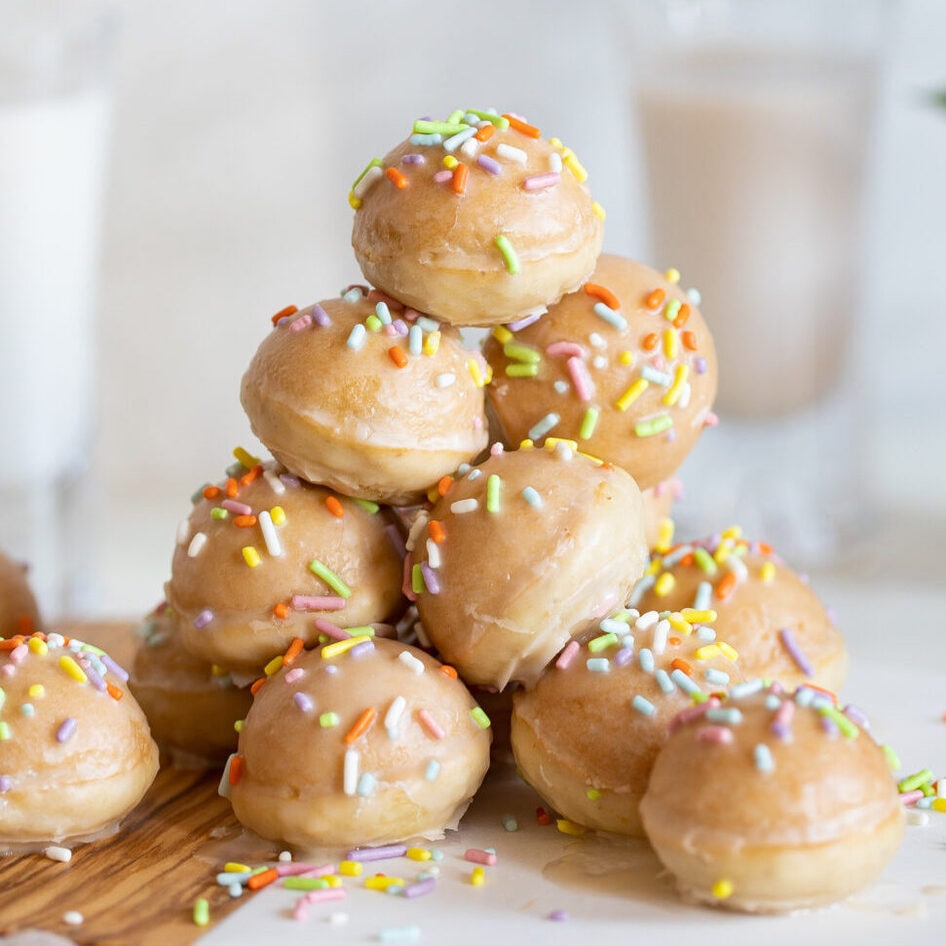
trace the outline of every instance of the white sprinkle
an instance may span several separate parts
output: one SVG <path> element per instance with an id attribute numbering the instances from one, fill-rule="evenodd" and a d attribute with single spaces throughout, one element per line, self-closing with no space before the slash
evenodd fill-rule
<path id="1" fill-rule="evenodd" d="M 691 305 L 698 306 L 701 304 L 701 295 L 698 289 L 690 287 L 692 288 L 687 289 L 686 294 Z"/>
<path id="2" fill-rule="evenodd" d="M 186 543 L 190 534 L 190 525 L 189 520 L 185 519 L 180 522 L 177 528 L 177 544 L 182 545 Z"/>
<path id="3" fill-rule="evenodd" d="M 278 861 L 282 863 L 287 863 L 292 862 L 293 858 L 292 854 L 289 850 L 284 850 L 279 853 L 278 857 Z"/>
<path id="4" fill-rule="evenodd" d="M 45 848 L 44 853 L 47 858 L 51 860 L 63 863 L 68 863 L 72 857 L 72 851 L 68 848 L 54 845 Z"/>
<path id="5" fill-rule="evenodd" d="M 286 491 L 286 486 L 272 470 L 266 469 L 263 474 L 264 478 L 276 495 L 284 495 Z"/>
<path id="6" fill-rule="evenodd" d="M 551 172 L 561 173 L 563 166 L 562 158 L 560 153 L 554 150 L 549 156 L 549 168 Z"/>
<path id="7" fill-rule="evenodd" d="M 357 790 L 359 775 L 359 769 L 360 761 L 359 752 L 355 749 L 347 749 L 344 755 L 343 772 L 343 790 L 345 795 L 350 796 L 354 796 Z"/>
<path id="8" fill-rule="evenodd" d="M 378 179 L 383 176 L 384 172 L 380 166 L 375 165 L 369 168 L 358 183 L 353 189 L 353 195 L 358 198 L 362 197 L 374 183 Z"/>
<path id="9" fill-rule="evenodd" d="M 346 913 L 340 912 L 336 912 L 330 914 L 327 918 L 328 923 L 333 926 L 340 926 L 347 925 L 349 921 L 349 915 Z"/>
<path id="10" fill-rule="evenodd" d="M 431 538 L 428 538 L 426 545 L 428 565 L 435 570 L 441 568 L 441 553 L 439 545 Z"/>
<path id="11" fill-rule="evenodd" d="M 421 326 L 415 323 L 410 328 L 408 334 L 408 345 L 410 353 L 415 356 L 420 356 L 423 351 L 423 330 Z"/>
<path id="12" fill-rule="evenodd" d="M 281 544 L 275 525 L 273 524 L 270 512 L 264 510 L 259 513 L 258 517 L 258 521 L 267 550 L 272 557 L 282 557 L 283 551 Z"/>
<path id="13" fill-rule="evenodd" d="M 71 910 L 64 913 L 62 919 L 63 923 L 69 926 L 81 926 L 84 922 L 84 917 L 82 913 L 74 910 Z"/>
<path id="14" fill-rule="evenodd" d="M 736 575 L 738 581 L 742 582 L 746 580 L 748 576 L 748 571 L 746 566 L 742 559 L 735 555 L 730 554 L 726 560 L 726 564 L 730 572 Z"/>
<path id="15" fill-rule="evenodd" d="M 603 349 L 607 347 L 607 344 L 602 336 L 596 332 L 592 332 L 589 336 L 589 342 L 594 348 Z"/>
<path id="16" fill-rule="evenodd" d="M 652 648 L 653 653 L 657 655 L 661 655 L 665 652 L 668 640 L 670 628 L 670 624 L 668 620 L 659 620 L 654 629 Z"/>
<path id="17" fill-rule="evenodd" d="M 241 897 L 243 893 L 243 887 L 239 882 L 234 882 L 228 886 L 228 892 L 231 898 L 235 899 Z"/>
<path id="18" fill-rule="evenodd" d="M 346 342 L 347 346 L 351 349 L 357 351 L 361 350 L 364 346 L 367 334 L 367 328 L 361 323 L 357 323 L 351 330 Z"/>
<path id="19" fill-rule="evenodd" d="M 482 470 L 474 468 L 470 470 L 467 477 L 469 481 L 474 481 L 482 476 Z"/>
<path id="20" fill-rule="evenodd" d="M 716 640 L 717 634 L 713 628 L 707 625 L 702 625 L 696 630 L 696 635 L 701 641 L 708 642 L 712 642 Z"/>
<path id="21" fill-rule="evenodd" d="M 651 610 L 639 616 L 635 623 L 635 629 L 642 631 L 646 631 L 656 626 L 660 619 L 659 614 L 656 610 Z"/>
<path id="22" fill-rule="evenodd" d="M 188 544 L 187 554 L 189 558 L 194 558 L 198 556 L 204 547 L 207 541 L 207 536 L 202 532 L 197 532 L 193 537 L 189 545 Z"/>
<path id="23" fill-rule="evenodd" d="M 682 409 L 686 409 L 689 405 L 692 391 L 691 384 L 687 381 L 682 387 L 680 396 L 677 402 L 677 406 Z"/>
<path id="24" fill-rule="evenodd" d="M 399 695 L 392 702 L 385 716 L 384 725 L 389 737 L 395 740 L 398 736 L 398 724 L 406 706 L 406 699 Z"/>
<path id="25" fill-rule="evenodd" d="M 929 819 L 929 815 L 925 811 L 913 809 L 906 809 L 906 819 L 908 824 L 922 827 L 928 825 Z"/>
<path id="26" fill-rule="evenodd" d="M 439 388 L 448 388 L 454 384 L 456 380 L 455 374 L 451 373 L 442 373 L 436 377 L 436 383 Z"/>
<path id="27" fill-rule="evenodd" d="M 471 158 L 475 156 L 480 143 L 477 139 L 470 137 L 461 146 L 459 150 L 466 156 Z"/>
<path id="28" fill-rule="evenodd" d="M 608 365 L 608 361 L 606 357 L 602 355 L 597 355 L 592 359 L 592 363 L 593 367 L 599 370 L 603 370 L 607 369 Z"/>
<path id="29" fill-rule="evenodd" d="M 478 501 L 474 498 L 468 498 L 470 499 L 459 500 L 452 503 L 450 507 L 451 512 L 455 514 L 463 514 L 475 511 L 479 505 Z"/>
<path id="30" fill-rule="evenodd" d="M 500 143 L 496 149 L 497 156 L 520 164 L 525 165 L 527 161 L 527 155 L 525 151 L 505 143 Z"/>
<path id="31" fill-rule="evenodd" d="M 375 792 L 377 784 L 377 780 L 373 774 L 369 772 L 364 772 L 358 780 L 357 789 L 357 794 L 362 797 L 371 797 Z"/>
<path id="32" fill-rule="evenodd" d="M 713 685 L 726 686 L 730 683 L 730 675 L 723 671 L 713 668 L 707 668 L 704 675 L 706 680 Z"/>
<path id="33" fill-rule="evenodd" d="M 565 394 L 569 392 L 570 388 L 568 382 L 560 379 L 554 382 L 553 386 L 555 390 L 559 394 Z"/>
<path id="34" fill-rule="evenodd" d="M 424 663 L 408 651 L 406 650 L 400 653 L 398 659 L 410 669 L 414 673 L 418 675 L 424 672 Z"/>

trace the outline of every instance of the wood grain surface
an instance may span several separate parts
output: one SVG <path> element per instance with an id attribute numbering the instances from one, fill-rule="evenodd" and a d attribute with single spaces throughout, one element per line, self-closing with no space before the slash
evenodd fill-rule
<path id="1" fill-rule="evenodd" d="M 240 905 L 215 883 L 215 875 L 226 859 L 237 859 L 242 833 L 227 801 L 217 796 L 218 773 L 182 770 L 164 765 L 142 803 L 128 816 L 115 836 L 75 847 L 70 863 L 54 862 L 41 853 L 0 857 L 0 935 L 38 928 L 63 935 L 84 946 L 98 944 L 119 946 L 180 946 L 194 942 L 205 930 L 193 924 L 193 906 L 198 897 L 208 898 L 212 924 Z M 71 626 L 57 629 L 104 647 L 127 667 L 136 642 L 128 624 L 101 626 Z M 80 926 L 68 926 L 62 917 L 69 911 L 78 911 L 85 918 Z"/>

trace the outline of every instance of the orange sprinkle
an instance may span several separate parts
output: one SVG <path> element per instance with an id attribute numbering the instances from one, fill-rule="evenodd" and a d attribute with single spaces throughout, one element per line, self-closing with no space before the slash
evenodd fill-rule
<path id="1" fill-rule="evenodd" d="M 217 498 L 221 492 L 220 488 L 214 485 L 211 485 L 204 488 L 202 492 L 203 497 L 209 500 Z"/>
<path id="2" fill-rule="evenodd" d="M 408 358 L 403 349 L 398 346 L 393 346 L 388 349 L 388 354 L 392 362 L 399 368 L 404 368 L 408 363 Z"/>
<path id="3" fill-rule="evenodd" d="M 259 477 L 262 472 L 263 467 L 259 464 L 255 466 L 240 478 L 239 483 L 242 486 L 247 486 Z"/>
<path id="4" fill-rule="evenodd" d="M 642 341 L 641 346 L 644 351 L 649 352 L 653 351 L 657 346 L 659 342 L 659 336 L 655 333 L 648 333 Z"/>
<path id="5" fill-rule="evenodd" d="M 769 556 L 772 554 L 773 550 L 772 546 L 768 543 L 764 542 L 758 542 L 757 545 L 759 553 Z"/>
<path id="6" fill-rule="evenodd" d="M 344 515 L 344 507 L 337 497 L 333 496 L 328 496 L 325 500 L 325 506 L 330 513 L 337 518 L 342 518 Z"/>
<path id="7" fill-rule="evenodd" d="M 237 480 L 231 477 L 226 481 L 225 490 L 226 496 L 231 499 L 237 496 L 239 488 Z"/>
<path id="8" fill-rule="evenodd" d="M 287 604 L 280 602 L 275 605 L 273 609 L 274 616 L 281 619 L 289 618 L 288 617 L 290 613 L 290 609 Z"/>
<path id="9" fill-rule="evenodd" d="M 680 557 L 680 562 L 681 566 L 686 567 L 692 567 L 695 562 L 695 556 L 693 552 L 689 552 Z"/>
<path id="10" fill-rule="evenodd" d="M 441 544 L 445 541 L 446 535 L 446 531 L 441 521 L 431 519 L 428 523 L 428 529 L 430 536 L 436 544 Z"/>
<path id="11" fill-rule="evenodd" d="M 409 186 L 409 182 L 405 175 L 396 168 L 392 166 L 387 168 L 385 172 L 386 177 L 399 189 L 405 189 Z"/>
<path id="12" fill-rule="evenodd" d="M 278 879 L 279 875 L 275 868 L 268 868 L 268 869 L 252 875 L 247 881 L 246 886 L 252 890 L 259 890 L 273 883 Z"/>
<path id="13" fill-rule="evenodd" d="M 838 705 L 838 697 L 833 691 L 806 681 L 803 685 L 808 689 L 814 690 L 829 697 L 836 706 Z"/>
<path id="14" fill-rule="evenodd" d="M 257 516 L 250 514 L 246 515 L 239 515 L 233 518 L 232 523 L 236 526 L 242 528 L 251 528 L 257 524 Z"/>
<path id="15" fill-rule="evenodd" d="M 681 339 L 684 347 L 690 351 L 696 351 L 698 346 L 695 333 L 689 329 L 681 333 Z"/>
<path id="16" fill-rule="evenodd" d="M 614 311 L 620 309 L 620 302 L 613 292 L 601 285 L 593 283 L 586 283 L 583 288 L 587 294 L 598 299 Z"/>
<path id="17" fill-rule="evenodd" d="M 668 638 L 668 644 L 675 647 L 680 645 L 682 643 L 682 639 L 676 636 L 672 636 Z"/>
<path id="18" fill-rule="evenodd" d="M 255 696 L 256 694 L 266 681 L 267 679 L 264 675 L 264 677 L 259 678 L 251 684 L 250 689 L 251 695 Z"/>
<path id="19" fill-rule="evenodd" d="M 274 325 L 281 319 L 294 315 L 299 311 L 296 305 L 289 305 L 282 309 L 271 317 L 271 320 Z"/>
<path id="20" fill-rule="evenodd" d="M 34 620 L 31 615 L 26 614 L 16 617 L 17 633 L 27 635 L 33 635 L 34 629 Z"/>
<path id="21" fill-rule="evenodd" d="M 107 692 L 115 701 L 120 701 L 124 695 L 124 692 L 112 683 L 108 682 L 106 685 Z"/>
<path id="22" fill-rule="evenodd" d="M 688 662 L 678 657 L 671 662 L 671 669 L 678 669 L 685 673 L 688 676 L 693 677 L 693 668 Z"/>
<path id="23" fill-rule="evenodd" d="M 344 738 L 344 742 L 349 745 L 353 743 L 366 733 L 377 715 L 377 710 L 373 707 L 368 707 L 360 715 L 353 726 L 346 734 Z"/>
<path id="24" fill-rule="evenodd" d="M 665 297 L 664 289 L 658 288 L 652 291 L 646 296 L 644 301 L 647 308 L 654 310 L 658 308 L 663 304 Z"/>
<path id="25" fill-rule="evenodd" d="M 441 665 L 440 670 L 443 674 L 452 679 L 457 679 L 458 675 L 456 669 L 449 665 Z"/>
<path id="26" fill-rule="evenodd" d="M 495 129 L 491 123 L 487 123 L 478 129 L 474 136 L 475 139 L 481 142 L 486 142 L 493 136 Z"/>
<path id="27" fill-rule="evenodd" d="M 735 588 L 737 579 L 735 573 L 731 572 L 722 577 L 715 587 L 715 593 L 717 598 L 722 601 L 726 600 L 733 592 Z"/>
<path id="28" fill-rule="evenodd" d="M 547 825 L 551 824 L 551 817 L 547 811 L 542 807 L 537 807 L 536 812 L 536 819 L 539 825 Z"/>
<path id="29" fill-rule="evenodd" d="M 302 638 L 295 637 L 292 641 L 283 656 L 283 666 L 290 665 L 302 651 L 304 646 L 304 642 Z"/>
<path id="30" fill-rule="evenodd" d="M 235 754 L 231 759 L 228 774 L 228 784 L 235 785 L 239 783 L 242 774 L 243 766 L 243 757 Z"/>
<path id="31" fill-rule="evenodd" d="M 442 497 L 447 495 L 454 482 L 453 476 L 446 475 L 438 481 L 437 488 L 438 495 Z"/>
<path id="32" fill-rule="evenodd" d="M 510 127 L 521 133 L 529 137 L 537 139 L 541 137 L 541 133 L 539 129 L 508 113 L 504 113 L 502 117 L 508 120 Z"/>
<path id="33" fill-rule="evenodd" d="M 679 329 L 685 325 L 689 318 L 691 313 L 690 305 L 683 303 L 678 311 L 676 316 L 672 322 L 673 326 Z"/>
<path id="34" fill-rule="evenodd" d="M 467 182 L 469 175 L 469 166 L 461 162 L 455 168 L 453 174 L 451 184 L 454 193 L 461 195 L 465 193 Z"/>
<path id="35" fill-rule="evenodd" d="M 25 642 L 25 638 L 21 635 L 17 635 L 12 638 L 0 640 L 0 652 L 5 652 L 14 650 L 16 647 Z"/>

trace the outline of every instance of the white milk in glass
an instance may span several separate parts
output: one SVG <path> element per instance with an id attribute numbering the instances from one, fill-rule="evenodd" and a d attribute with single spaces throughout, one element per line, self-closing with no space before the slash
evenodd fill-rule
<path id="1" fill-rule="evenodd" d="M 852 55 L 808 53 L 754 46 L 749 49 L 719 46 L 668 53 L 648 67 L 636 86 L 638 116 L 645 159 L 654 261 L 680 269 L 686 284 L 700 289 L 703 310 L 712 330 L 720 359 L 718 409 L 722 415 L 750 418 L 772 417 L 803 408 L 825 397 L 843 374 L 845 354 L 858 321 L 865 172 L 874 77 L 873 63 Z"/>
<path id="2" fill-rule="evenodd" d="M 0 467 L 0 547 L 30 564 L 33 588 L 47 615 L 67 606 L 82 608 L 82 580 L 65 563 L 81 561 L 82 523 L 87 497 L 80 485 L 89 462 L 94 414 L 94 335 L 93 312 L 106 136 L 106 101 L 104 92 L 94 88 L 70 94 L 0 102 L 0 441 L 4 459 Z"/>

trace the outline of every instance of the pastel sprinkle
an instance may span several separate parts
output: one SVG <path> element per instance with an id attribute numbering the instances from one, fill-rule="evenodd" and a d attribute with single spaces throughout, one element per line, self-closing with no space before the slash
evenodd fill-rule
<path id="1" fill-rule="evenodd" d="M 347 599 L 351 597 L 352 591 L 350 587 L 334 572 L 318 559 L 313 559 L 308 566 L 309 570 L 328 585 L 332 591 L 341 597 Z"/>
<path id="2" fill-rule="evenodd" d="M 57 742 L 61 744 L 67 742 L 75 732 L 77 725 L 77 720 L 73 717 L 67 717 L 62 723 L 57 730 L 55 738 Z"/>
<path id="3" fill-rule="evenodd" d="M 516 252 L 508 238 L 505 235 L 501 234 L 495 238 L 494 243 L 499 251 L 506 269 L 510 275 L 517 275 L 520 271 L 520 264 Z"/>
<path id="4" fill-rule="evenodd" d="M 789 628 L 782 628 L 779 632 L 779 638 L 791 658 L 798 668 L 805 676 L 810 677 L 814 675 L 814 669 L 811 663 L 798 644 L 792 632 Z"/>
<path id="5" fill-rule="evenodd" d="M 760 743 L 754 747 L 753 754 L 755 765 L 758 771 L 766 773 L 770 773 L 774 771 L 775 767 L 774 759 L 770 749 L 767 745 Z"/>
<path id="6" fill-rule="evenodd" d="M 522 491 L 522 495 L 528 504 L 534 508 L 541 508 L 543 504 L 540 494 L 531 486 L 526 486 Z"/>
<path id="7" fill-rule="evenodd" d="M 210 919 L 210 912 L 209 903 L 206 898 L 199 898 L 194 902 L 192 918 L 194 925 L 201 927 L 208 926 Z"/>
<path id="8" fill-rule="evenodd" d="M 561 416 L 554 412 L 549 412 L 528 430 L 528 438 L 534 441 L 542 438 L 558 425 Z"/>
<path id="9" fill-rule="evenodd" d="M 645 716 L 653 716 L 656 712 L 656 708 L 654 704 L 640 694 L 636 694 L 632 700 L 632 707 L 639 713 Z"/>

